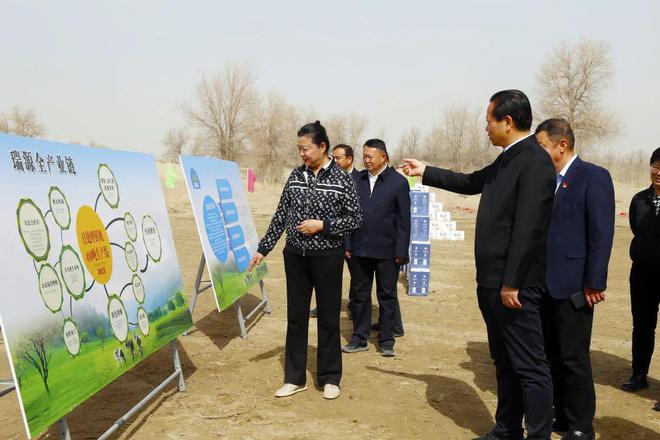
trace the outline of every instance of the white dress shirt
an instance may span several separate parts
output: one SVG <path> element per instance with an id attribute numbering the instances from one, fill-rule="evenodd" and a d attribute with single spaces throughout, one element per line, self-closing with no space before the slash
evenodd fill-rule
<path id="1" fill-rule="evenodd" d="M 383 170 L 387 167 L 387 163 L 383 167 L 376 175 L 372 175 L 371 172 L 368 172 L 368 175 L 370 187 L 370 193 L 372 193 L 378 177 L 381 172 L 382 174 Z"/>

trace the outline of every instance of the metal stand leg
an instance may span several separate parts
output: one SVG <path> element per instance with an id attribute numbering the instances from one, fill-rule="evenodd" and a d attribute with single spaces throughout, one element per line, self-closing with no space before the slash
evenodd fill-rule
<path id="1" fill-rule="evenodd" d="M 71 440 L 71 434 L 69 428 L 68 422 L 66 417 L 63 417 L 63 418 L 59 420 L 59 426 L 60 436 L 62 440 Z"/>
<path id="2" fill-rule="evenodd" d="M 185 392 L 186 388 L 185 382 L 184 380 L 183 371 L 181 366 L 180 359 L 178 351 L 176 344 L 176 340 L 172 341 L 173 360 L 175 372 L 180 371 L 178 384 L 178 388 L 180 392 Z"/>
<path id="3" fill-rule="evenodd" d="M 0 380 L 0 386 L 5 387 L 1 389 L 0 390 L 0 397 L 11 392 L 12 391 L 17 387 L 12 379 L 8 379 L 6 380 Z"/>
<path id="4" fill-rule="evenodd" d="M 266 291 L 265 284 L 263 280 L 260 280 L 259 283 L 262 296 L 266 302 L 264 306 L 264 311 L 267 315 L 271 313 L 271 308 L 269 300 Z"/>
<path id="5" fill-rule="evenodd" d="M 195 281 L 194 286 L 193 294 L 190 301 L 190 309 L 191 315 L 193 314 L 197 299 L 200 294 L 211 287 L 212 287 L 211 281 L 203 281 L 202 279 L 206 265 L 206 260 L 204 254 L 202 254 L 199 265 Z M 187 329 L 183 334 L 183 336 L 187 336 L 190 333 Z M 200 286 L 204 283 L 209 283 L 203 287 Z"/>
<path id="6" fill-rule="evenodd" d="M 135 406 L 113 424 L 103 435 L 99 437 L 99 440 L 105 440 L 112 434 L 123 426 L 129 418 L 133 416 L 168 385 L 174 380 L 178 378 L 178 388 L 181 392 L 185 390 L 185 385 L 177 348 L 176 347 L 176 340 L 172 341 L 174 363 L 175 371 L 169 376 L 146 396 Z"/>
<path id="7" fill-rule="evenodd" d="M 241 306 L 240 302 L 240 298 L 236 303 L 237 313 L 241 336 L 243 339 L 247 339 L 247 332 L 245 322 L 246 321 L 243 315 Z"/>

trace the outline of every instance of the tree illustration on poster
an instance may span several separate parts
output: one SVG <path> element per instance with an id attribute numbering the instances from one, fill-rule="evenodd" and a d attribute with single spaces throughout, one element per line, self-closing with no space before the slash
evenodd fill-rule
<path id="1" fill-rule="evenodd" d="M 186 331 L 192 323 L 167 214 L 153 157 L 145 154 L 94 149 L 0 134 L 0 222 L 14 227 L 0 228 L 0 238 L 6 249 L 0 256 L 0 272 L 6 281 L 6 288 L 0 292 L 0 322 L 20 403 L 29 436 L 37 435 L 133 366 Z"/>

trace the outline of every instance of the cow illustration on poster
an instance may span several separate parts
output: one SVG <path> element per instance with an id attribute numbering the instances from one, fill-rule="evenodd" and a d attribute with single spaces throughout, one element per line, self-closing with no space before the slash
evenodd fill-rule
<path id="1" fill-rule="evenodd" d="M 251 210 L 243 189 L 238 165 L 234 162 L 204 157 L 181 155 L 181 164 L 186 180 L 187 186 L 216 300 L 219 311 L 223 311 L 260 282 L 267 273 L 267 265 L 263 263 L 251 272 L 248 271 L 249 261 L 256 252 L 258 245 L 258 238 L 252 217 Z"/>
<path id="2" fill-rule="evenodd" d="M 0 237 L 4 247 L 0 260 L 5 287 L 0 294 L 0 317 L 12 370 L 29 435 L 37 435 L 141 360 L 184 332 L 192 323 L 154 160 L 150 155 L 89 148 L 0 134 L 0 180 L 3 190 L 0 196 Z"/>

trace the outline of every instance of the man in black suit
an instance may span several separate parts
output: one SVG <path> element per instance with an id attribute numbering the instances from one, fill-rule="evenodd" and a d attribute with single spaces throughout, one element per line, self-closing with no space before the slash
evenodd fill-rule
<path id="1" fill-rule="evenodd" d="M 610 173 L 605 169 L 580 159 L 574 149 L 575 138 L 569 123 L 562 119 L 548 119 L 536 128 L 536 140 L 550 155 L 557 173 L 556 190 L 548 239 L 547 286 L 548 291 L 542 311 L 546 352 L 550 363 L 553 382 L 555 419 L 553 429 L 558 432 L 567 431 L 562 440 L 594 440 L 593 418 L 595 414 L 595 394 L 589 353 L 593 319 L 593 306 L 603 300 L 607 282 L 608 266 L 613 241 L 615 213 L 614 188 Z"/>
<path id="2" fill-rule="evenodd" d="M 397 297 L 397 284 L 400 266 L 407 262 L 410 239 L 410 227 L 411 221 L 409 187 L 407 179 L 388 165 L 388 155 L 385 143 L 378 139 L 369 139 L 363 147 L 363 160 L 365 168 L 360 174 L 357 180 L 357 189 L 363 213 L 363 225 L 345 238 L 346 258 L 352 261 L 351 282 L 355 288 L 352 308 L 354 316 L 352 341 L 341 349 L 346 353 L 366 351 L 371 327 L 371 296 L 374 274 L 376 279 L 376 290 L 379 307 L 379 347 L 382 355 L 388 357 L 394 356 L 394 337 L 398 302 Z"/>
<path id="3" fill-rule="evenodd" d="M 423 176 L 423 184 L 463 194 L 482 194 L 477 215 L 475 247 L 478 303 L 487 327 L 490 352 L 495 364 L 498 388 L 498 402 L 494 430 L 479 439 L 498 440 L 521 440 L 523 436 L 522 422 L 524 417 L 528 440 L 550 440 L 552 424 L 552 384 L 549 366 L 544 350 L 541 316 L 541 307 L 545 291 L 546 241 L 552 209 L 556 179 L 552 161 L 530 133 L 532 113 L 528 98 L 519 90 L 505 90 L 492 95 L 488 106 L 486 131 L 493 145 L 503 147 L 503 151 L 491 165 L 468 175 L 428 166 L 414 159 L 404 159 L 404 171 L 410 176 Z"/>

